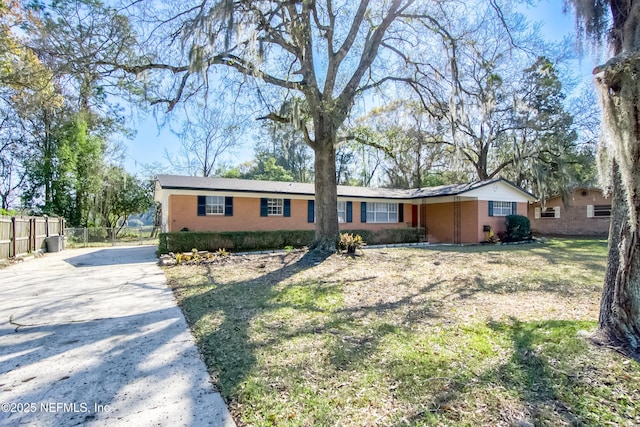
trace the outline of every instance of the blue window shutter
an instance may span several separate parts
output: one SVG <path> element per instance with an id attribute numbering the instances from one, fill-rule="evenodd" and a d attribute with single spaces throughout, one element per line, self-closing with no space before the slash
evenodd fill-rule
<path id="1" fill-rule="evenodd" d="M 488 213 L 489 217 L 495 216 L 494 215 L 494 210 L 493 201 L 489 201 L 488 204 L 488 208 L 489 212 Z"/>
<path id="2" fill-rule="evenodd" d="M 233 197 L 225 197 L 225 216 L 233 216 Z"/>
<path id="3" fill-rule="evenodd" d="M 400 223 L 404 222 L 404 205 L 403 203 L 399 203 L 398 206 L 398 222 Z"/>
<path id="4" fill-rule="evenodd" d="M 308 223 L 313 223 L 314 221 L 314 212 L 315 206 L 314 200 L 308 200 Z"/>
<path id="5" fill-rule="evenodd" d="M 206 196 L 197 196 L 197 215 L 200 216 L 206 216 Z"/>
<path id="6" fill-rule="evenodd" d="M 366 202 L 361 202 L 361 223 L 366 223 L 367 221 L 367 206 Z"/>
<path id="7" fill-rule="evenodd" d="M 291 215 L 291 199 L 284 199 L 283 202 L 283 216 L 286 217 L 290 217 Z"/>
<path id="8" fill-rule="evenodd" d="M 263 217 L 264 217 L 268 216 L 268 203 L 267 198 L 261 198 L 260 201 L 260 216 Z"/>
<path id="9" fill-rule="evenodd" d="M 512 215 L 517 215 L 517 202 L 512 202 Z"/>
<path id="10" fill-rule="evenodd" d="M 352 203 L 351 201 L 347 201 L 346 204 L 346 222 L 349 223 L 353 222 L 353 210 Z"/>

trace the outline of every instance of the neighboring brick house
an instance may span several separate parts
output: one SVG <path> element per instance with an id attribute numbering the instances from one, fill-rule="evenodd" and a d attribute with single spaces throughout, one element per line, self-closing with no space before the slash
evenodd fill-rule
<path id="1" fill-rule="evenodd" d="M 504 230 L 504 216 L 514 213 L 527 214 L 527 205 L 535 200 L 534 196 L 503 179 L 494 179 L 489 181 L 407 190 L 338 186 L 338 216 L 341 229 L 375 231 L 390 228 L 425 227 L 427 231 L 424 239 L 430 242 L 465 243 L 476 243 L 484 240 L 483 226 L 491 226 L 496 233 Z M 187 229 L 193 231 L 229 231 L 302 230 L 314 228 L 315 213 L 314 184 L 166 175 L 158 175 L 156 183 L 155 200 L 161 204 L 162 230 L 166 232 Z"/>
<path id="2" fill-rule="evenodd" d="M 537 234 L 544 235 L 600 236 L 606 236 L 609 232 L 611 205 L 611 200 L 604 197 L 601 189 L 586 187 L 579 187 L 569 193 L 567 204 L 563 203 L 562 197 L 558 195 L 547 199 L 544 210 L 540 201 L 529 205 L 529 215 L 532 231 Z"/>

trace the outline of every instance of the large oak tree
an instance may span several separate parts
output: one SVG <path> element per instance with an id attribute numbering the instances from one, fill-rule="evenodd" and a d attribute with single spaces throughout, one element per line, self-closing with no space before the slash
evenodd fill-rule
<path id="1" fill-rule="evenodd" d="M 567 2 L 574 7 L 578 21 L 579 28 L 585 36 L 596 43 L 606 38 L 612 57 L 604 64 L 594 69 L 595 81 L 599 90 L 603 112 L 603 130 L 601 142 L 601 175 L 612 196 L 612 206 L 608 260 L 600 309 L 599 328 L 595 335 L 597 340 L 607 344 L 619 345 L 628 353 L 637 357 L 640 355 L 640 82 L 638 78 L 640 71 L 640 0 L 602 0 L 584 1 L 572 0 Z"/>
<path id="2" fill-rule="evenodd" d="M 338 233 L 336 174 L 336 148 L 339 132 L 359 95 L 386 82 L 410 79 L 404 67 L 389 68 L 407 52 L 416 47 L 417 33 L 429 31 L 419 23 L 427 19 L 425 14 L 418 15 L 416 9 L 437 5 L 438 1 L 420 2 L 413 0 L 366 1 L 330 1 L 203 0 L 196 2 L 181 2 L 177 11 L 174 3 L 163 6 L 156 2 L 135 2 L 128 10 L 150 31 L 144 35 L 147 60 L 123 68 L 146 77 L 147 81 L 158 81 L 158 76 L 174 83 L 154 86 L 156 96 L 150 102 L 166 104 L 170 110 L 182 99 L 207 86 L 216 66 L 235 70 L 257 86 L 260 95 L 278 88 L 281 101 L 293 96 L 302 97 L 309 107 L 310 123 L 302 126 L 306 142 L 315 152 L 316 248 L 334 250 Z M 277 114 L 270 114 L 270 118 L 278 119 Z"/>

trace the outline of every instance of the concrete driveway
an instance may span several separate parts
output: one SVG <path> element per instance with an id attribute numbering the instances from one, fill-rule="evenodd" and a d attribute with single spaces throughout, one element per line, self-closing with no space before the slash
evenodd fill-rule
<path id="1" fill-rule="evenodd" d="M 166 284 L 164 274 L 155 264 L 155 247 L 141 246 L 71 250 L 53 253 L 0 270 L 0 425 L 67 426 L 234 426 L 233 422 L 221 397 L 214 389 L 183 316 Z"/>

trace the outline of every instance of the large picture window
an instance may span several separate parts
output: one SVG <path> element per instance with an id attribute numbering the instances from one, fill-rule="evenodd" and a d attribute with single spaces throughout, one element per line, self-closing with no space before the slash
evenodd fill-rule
<path id="1" fill-rule="evenodd" d="M 225 215 L 225 198 L 222 196 L 206 196 L 206 215 Z"/>
<path id="2" fill-rule="evenodd" d="M 283 199 L 275 199 L 271 198 L 267 200 L 267 210 L 268 216 L 282 216 L 283 214 Z"/>
<path id="3" fill-rule="evenodd" d="M 369 223 L 394 223 L 398 222 L 398 203 L 367 203 L 366 221 Z"/>

